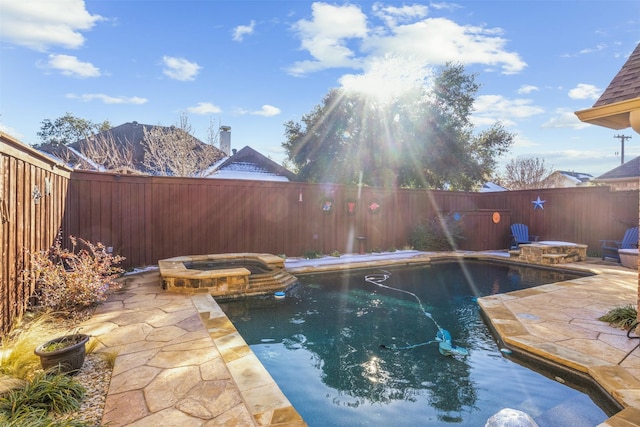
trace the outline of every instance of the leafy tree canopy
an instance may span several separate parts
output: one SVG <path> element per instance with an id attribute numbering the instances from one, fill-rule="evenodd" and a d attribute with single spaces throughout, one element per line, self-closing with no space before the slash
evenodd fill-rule
<path id="1" fill-rule="evenodd" d="M 303 181 L 352 184 L 361 183 L 366 185 L 461 190 L 469 190 L 492 174 L 497 165 L 497 158 L 506 152 L 513 142 L 513 135 L 507 132 L 499 122 L 476 134 L 470 120 L 475 94 L 479 88 L 474 75 L 465 74 L 464 66 L 447 64 L 430 79 L 385 101 L 366 95 L 362 92 L 343 89 L 332 89 L 313 111 L 303 116 L 300 122 L 290 121 L 284 124 L 286 141 L 282 144 Z"/>
<path id="2" fill-rule="evenodd" d="M 42 144 L 65 145 L 71 144 L 79 140 L 85 139 L 95 134 L 109 129 L 112 127 L 107 120 L 101 123 L 94 123 L 89 120 L 77 117 L 68 112 L 63 116 L 59 117 L 52 122 L 49 118 L 42 121 L 40 131 L 36 134 L 40 137 Z"/>

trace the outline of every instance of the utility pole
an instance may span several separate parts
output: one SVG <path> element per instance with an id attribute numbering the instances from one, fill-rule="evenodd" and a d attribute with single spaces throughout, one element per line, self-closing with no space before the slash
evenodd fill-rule
<path id="1" fill-rule="evenodd" d="M 614 138 L 617 138 L 621 140 L 621 165 L 624 164 L 624 141 L 632 138 L 631 136 L 621 135 L 615 135 Z"/>

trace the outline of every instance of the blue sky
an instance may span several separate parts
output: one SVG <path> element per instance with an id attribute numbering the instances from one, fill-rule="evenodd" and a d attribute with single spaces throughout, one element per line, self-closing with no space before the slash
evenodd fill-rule
<path id="1" fill-rule="evenodd" d="M 310 112 L 331 88 L 343 86 L 377 94 L 393 91 L 448 61 L 462 63 L 482 86 L 476 98 L 473 120 L 479 129 L 499 119 L 516 135 L 516 143 L 503 161 L 519 156 L 540 156 L 549 167 L 599 175 L 619 165 L 620 140 L 613 137 L 620 134 L 633 136 L 625 144 L 625 161 L 640 154 L 640 137 L 630 129 L 617 131 L 581 123 L 573 112 L 591 107 L 640 41 L 640 0 L 620 0 L 401 2 L 354 1 L 350 2 L 173 0 L 1 0 L 0 5 L 0 129 L 26 143 L 36 145 L 42 120 L 63 116 L 66 112 L 98 123 L 108 119 L 113 126 L 128 122 L 169 125 L 178 124 L 180 115 L 186 113 L 196 136 L 204 141 L 211 126 L 230 125 L 232 148 L 250 146 L 280 163 L 283 159 L 284 123 Z"/>

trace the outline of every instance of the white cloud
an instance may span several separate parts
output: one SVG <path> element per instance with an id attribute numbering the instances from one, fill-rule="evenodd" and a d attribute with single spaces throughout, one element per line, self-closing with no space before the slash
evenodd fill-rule
<path id="1" fill-rule="evenodd" d="M 163 71 L 164 74 L 173 79 L 181 81 L 193 81 L 201 68 L 197 63 L 189 61 L 183 58 L 172 57 L 168 56 L 163 56 L 163 61 L 165 68 Z"/>
<path id="2" fill-rule="evenodd" d="M 335 6 L 323 3 L 312 3 L 312 20 L 299 20 L 293 27 L 300 38 L 302 49 L 308 51 L 314 60 L 297 62 L 288 70 L 291 74 L 298 75 L 333 67 L 358 67 L 353 58 L 356 54 L 347 44 L 348 39 L 364 39 L 367 35 L 367 18 L 358 6 L 352 5 Z"/>
<path id="3" fill-rule="evenodd" d="M 602 51 L 608 46 L 605 44 L 601 43 L 594 46 L 596 47 L 590 48 L 585 48 L 579 51 L 578 53 L 566 54 L 560 55 L 563 57 L 567 58 L 576 57 L 580 55 L 584 55 Z"/>
<path id="4" fill-rule="evenodd" d="M 310 55 L 312 59 L 295 62 L 288 70 L 290 74 L 298 76 L 329 68 L 343 68 L 364 69 L 367 63 L 390 54 L 420 59 L 426 67 L 450 62 L 466 64 L 481 64 L 500 68 L 503 74 L 515 74 L 523 70 L 527 65 L 517 53 L 506 50 L 507 40 L 502 37 L 502 29 L 479 26 L 460 25 L 453 21 L 443 18 L 425 18 L 429 9 L 424 6 L 404 6 L 400 7 L 386 6 L 376 3 L 372 8 L 372 16 L 381 19 L 383 25 L 375 26 L 359 6 L 351 5 L 337 6 L 319 2 L 312 5 L 312 18 L 299 20 L 293 27 L 301 42 L 301 48 Z"/>
<path id="5" fill-rule="evenodd" d="M 539 91 L 539 89 L 537 86 L 531 85 L 522 85 L 517 91 L 518 94 L 527 94 L 531 93 L 535 91 Z"/>
<path id="6" fill-rule="evenodd" d="M 514 142 L 513 147 L 516 148 L 525 148 L 538 146 L 539 144 L 532 141 L 521 134 L 517 132 L 515 132 L 514 137 Z"/>
<path id="7" fill-rule="evenodd" d="M 0 131 L 17 139 L 21 140 L 24 136 L 16 130 L 15 129 L 0 122 Z"/>
<path id="8" fill-rule="evenodd" d="M 266 117 L 270 117 L 278 115 L 282 112 L 279 108 L 266 104 L 262 106 L 260 110 L 254 111 L 250 114 L 257 115 Z"/>
<path id="9" fill-rule="evenodd" d="M 234 113 L 241 115 L 257 115 L 266 117 L 270 117 L 278 115 L 282 112 L 279 108 L 266 104 L 261 107 L 261 110 L 256 110 L 252 111 L 243 109 L 236 109 Z"/>
<path id="10" fill-rule="evenodd" d="M 542 124 L 542 128 L 563 128 L 582 129 L 591 126 L 590 124 L 582 122 L 578 119 L 574 112 L 566 109 L 557 109 L 555 112 L 555 117 L 553 117 L 544 123 Z"/>
<path id="11" fill-rule="evenodd" d="M 28 0 L 2 0 L 0 18 L 0 39 L 6 40 L 17 45 L 40 51 L 46 51 L 49 47 L 58 46 L 66 48 L 78 48 L 82 46 L 85 40 L 81 32 L 90 30 L 102 17 L 98 15 L 91 15 L 86 9 L 84 0 Z"/>
<path id="12" fill-rule="evenodd" d="M 400 7 L 382 5 L 381 3 L 377 3 L 372 6 L 373 14 L 382 19 L 388 27 L 395 27 L 400 22 L 406 22 L 416 18 L 422 18 L 427 16 L 428 10 L 428 6 L 414 4 L 410 6 L 404 5 Z"/>
<path id="13" fill-rule="evenodd" d="M 146 98 L 136 97 L 112 96 L 104 94 L 84 94 L 80 95 L 72 94 L 68 94 L 65 96 L 69 99 L 75 99 L 79 100 L 83 102 L 88 102 L 96 100 L 102 101 L 105 104 L 135 104 L 137 105 L 144 104 L 148 101 Z"/>
<path id="14" fill-rule="evenodd" d="M 233 40 L 239 42 L 243 41 L 243 40 L 246 35 L 250 35 L 254 33 L 255 26 L 255 22 L 253 19 L 248 26 L 242 25 L 237 26 L 233 31 Z"/>
<path id="15" fill-rule="evenodd" d="M 483 95 L 477 97 L 474 103 L 474 112 L 472 116 L 473 123 L 477 125 L 490 125 L 500 120 L 505 126 L 514 126 L 517 119 L 522 119 L 543 113 L 543 108 L 532 104 L 532 100 L 528 99 L 508 99 L 500 95 Z"/>
<path id="16" fill-rule="evenodd" d="M 202 115 L 211 114 L 215 114 L 223 112 L 221 108 L 211 103 L 207 102 L 200 102 L 194 107 L 188 107 L 187 110 L 190 113 Z"/>
<path id="17" fill-rule="evenodd" d="M 59 54 L 50 54 L 48 57 L 49 59 L 46 65 L 46 68 L 54 69 L 60 71 L 62 75 L 80 78 L 99 77 L 101 74 L 99 68 L 88 62 L 81 62 L 77 57 L 69 55 Z"/>
<path id="18" fill-rule="evenodd" d="M 595 86 L 588 84 L 584 84 L 580 83 L 573 89 L 569 90 L 568 95 L 571 99 L 591 99 L 595 100 L 598 99 L 601 93 L 601 90 Z"/>
<path id="19" fill-rule="evenodd" d="M 462 64 L 481 64 L 502 67 L 502 74 L 514 74 L 523 70 L 527 66 L 517 53 L 505 51 L 506 39 L 499 37 L 502 31 L 498 28 L 492 29 L 476 26 L 463 26 L 444 18 L 429 18 L 411 24 L 401 25 L 386 34 L 378 34 L 367 39 L 363 44 L 363 50 L 379 55 L 385 52 L 394 52 L 408 56 L 420 57 L 429 64 L 443 64 L 447 62 L 458 62 Z"/>

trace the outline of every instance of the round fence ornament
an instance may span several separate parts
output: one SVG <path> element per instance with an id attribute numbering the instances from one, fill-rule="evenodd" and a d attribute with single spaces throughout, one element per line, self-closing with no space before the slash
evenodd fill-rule
<path id="1" fill-rule="evenodd" d="M 492 220 L 494 224 L 498 224 L 500 222 L 501 218 L 500 213 L 498 212 L 494 212 L 492 216 Z"/>
<path id="2" fill-rule="evenodd" d="M 370 203 L 368 207 L 368 211 L 372 214 L 376 214 L 379 213 L 381 207 L 378 203 L 374 201 L 375 202 Z"/>
<path id="3" fill-rule="evenodd" d="M 321 209 L 323 213 L 328 214 L 332 212 L 334 206 L 334 202 L 333 199 L 329 198 L 323 198 L 321 202 Z"/>
<path id="4" fill-rule="evenodd" d="M 357 212 L 357 201 L 354 199 L 348 199 L 345 203 L 345 210 L 347 214 L 347 215 L 352 216 L 356 214 Z"/>

